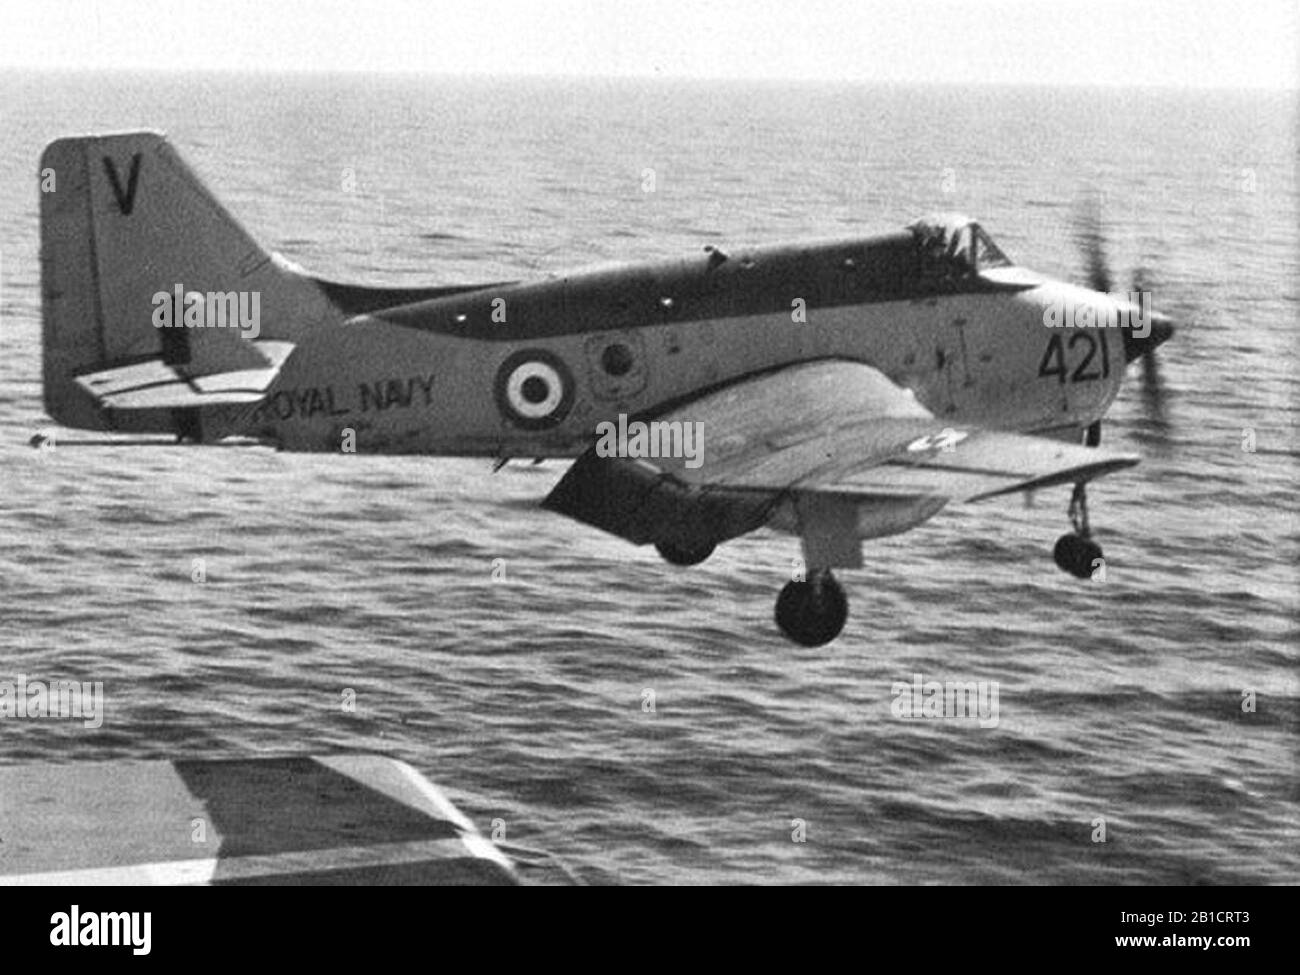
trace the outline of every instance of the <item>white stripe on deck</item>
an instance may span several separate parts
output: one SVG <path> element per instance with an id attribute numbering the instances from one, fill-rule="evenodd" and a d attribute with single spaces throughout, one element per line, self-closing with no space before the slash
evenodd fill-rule
<path id="1" fill-rule="evenodd" d="M 0 886 L 58 886 L 69 885 L 102 886 L 195 885 L 286 875 L 315 874 L 344 869 L 359 869 L 427 863 L 434 865 L 466 860 L 466 850 L 473 859 L 487 859 L 509 871 L 510 863 L 480 835 L 473 846 L 467 837 L 401 842 L 224 858 L 207 858 L 0 876 Z M 496 856 L 478 855 L 479 844 L 483 845 Z"/>

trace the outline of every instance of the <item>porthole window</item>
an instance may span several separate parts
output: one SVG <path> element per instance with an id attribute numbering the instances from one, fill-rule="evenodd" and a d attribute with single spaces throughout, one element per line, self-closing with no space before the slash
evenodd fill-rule
<path id="1" fill-rule="evenodd" d="M 605 348 L 601 357 L 601 365 L 605 372 L 611 376 L 618 377 L 626 375 L 632 368 L 634 361 L 632 352 L 624 344 L 614 343 Z"/>

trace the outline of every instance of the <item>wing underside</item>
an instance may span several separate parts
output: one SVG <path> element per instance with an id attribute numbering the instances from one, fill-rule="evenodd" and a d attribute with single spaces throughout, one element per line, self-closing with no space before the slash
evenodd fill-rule
<path id="1" fill-rule="evenodd" d="M 860 565 L 860 539 L 901 532 L 931 517 L 950 501 L 976 501 L 1013 492 L 1086 481 L 1137 463 L 1138 458 L 1017 433 L 990 430 L 934 417 L 911 394 L 868 365 L 840 360 L 826 360 L 789 367 L 741 381 L 643 422 L 648 433 L 642 444 L 662 447 L 690 423 L 699 449 L 693 457 L 660 449 L 669 457 L 599 456 L 598 445 L 577 461 L 547 499 L 544 506 L 638 543 L 664 543 L 689 546 L 713 544 L 769 524 L 801 534 L 810 565 Z M 634 439 L 628 438 L 626 454 L 635 453 Z"/>

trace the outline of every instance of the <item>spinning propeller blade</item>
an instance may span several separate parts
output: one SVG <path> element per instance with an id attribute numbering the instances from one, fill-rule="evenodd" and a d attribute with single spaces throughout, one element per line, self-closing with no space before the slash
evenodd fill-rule
<path id="1" fill-rule="evenodd" d="M 1166 393 L 1155 352 L 1156 348 L 1171 337 L 1175 329 L 1170 317 L 1151 311 L 1149 330 L 1139 336 L 1130 325 L 1123 328 L 1126 362 L 1142 361 L 1141 396 L 1145 418 L 1159 429 L 1167 426 Z M 1075 227 L 1076 242 L 1080 248 L 1087 285 L 1094 291 L 1111 293 L 1113 280 L 1106 254 L 1106 238 L 1098 200 L 1094 194 L 1080 208 Z M 1149 303 L 1154 289 L 1154 277 L 1148 268 L 1140 267 L 1133 271 L 1132 291 L 1146 295 L 1141 301 Z M 1088 443 L 1093 444 L 1100 441 L 1100 428 L 1088 431 Z"/>

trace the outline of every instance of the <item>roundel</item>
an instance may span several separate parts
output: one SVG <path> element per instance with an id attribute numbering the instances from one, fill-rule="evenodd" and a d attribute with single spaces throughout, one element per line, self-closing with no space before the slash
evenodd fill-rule
<path id="1" fill-rule="evenodd" d="M 504 361 L 497 373 L 494 392 L 498 407 L 504 416 L 518 427 L 531 430 L 545 429 L 562 423 L 571 408 L 574 396 L 574 382 L 571 374 L 562 360 L 548 351 L 532 349 L 515 352 Z"/>

